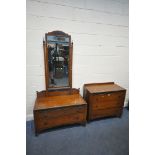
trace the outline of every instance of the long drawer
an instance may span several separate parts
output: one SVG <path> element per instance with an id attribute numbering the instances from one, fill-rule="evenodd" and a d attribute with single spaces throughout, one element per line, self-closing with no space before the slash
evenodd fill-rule
<path id="1" fill-rule="evenodd" d="M 105 109 L 110 108 L 119 107 L 123 106 L 124 102 L 125 94 L 125 92 L 112 92 L 114 93 L 98 94 L 94 94 L 92 95 L 90 100 L 92 107 L 93 110 Z"/>
<path id="2" fill-rule="evenodd" d="M 115 92 L 107 93 L 96 94 L 92 94 L 92 98 L 98 102 L 99 101 L 106 101 L 109 100 L 107 101 L 112 100 L 119 100 L 117 99 L 122 100 L 124 100 L 125 96 L 125 92 L 123 91 L 119 92 Z"/>
<path id="3" fill-rule="evenodd" d="M 87 108 L 86 110 L 86 105 L 81 105 L 83 106 L 67 107 L 65 108 L 51 109 L 36 111 L 35 117 L 36 115 L 36 125 L 39 131 L 40 130 L 41 130 L 57 126 L 65 125 L 75 123 L 85 122 L 86 120 L 86 114 Z"/>
<path id="4" fill-rule="evenodd" d="M 122 107 L 124 102 L 120 100 L 110 100 L 108 101 L 104 101 L 94 102 L 92 105 L 92 109 L 94 110 L 105 109 L 109 108 Z"/>
<path id="5" fill-rule="evenodd" d="M 104 117 L 115 116 L 120 116 L 122 113 L 122 108 L 113 108 L 109 109 L 104 109 L 96 110 L 92 111 L 92 113 L 90 119 L 92 119 Z"/>

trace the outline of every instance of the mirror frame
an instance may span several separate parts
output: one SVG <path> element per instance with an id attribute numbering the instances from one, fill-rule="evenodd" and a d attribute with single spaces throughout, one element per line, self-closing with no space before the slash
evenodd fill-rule
<path id="1" fill-rule="evenodd" d="M 45 41 L 43 40 L 44 57 L 45 73 L 45 80 L 46 88 L 47 92 L 49 90 L 56 89 L 71 88 L 72 88 L 72 60 L 73 46 L 73 42 L 71 42 L 71 36 L 66 33 L 65 33 L 62 31 L 53 31 L 51 32 L 45 33 Z M 69 64 L 68 69 L 68 81 L 69 85 L 67 86 L 50 86 L 49 83 L 49 73 L 48 58 L 48 53 L 47 40 L 47 36 L 57 36 L 68 37 L 69 39 L 69 61 L 68 66 Z"/>

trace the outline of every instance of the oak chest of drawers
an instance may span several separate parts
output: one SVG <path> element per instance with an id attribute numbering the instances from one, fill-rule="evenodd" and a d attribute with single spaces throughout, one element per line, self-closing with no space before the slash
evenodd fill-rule
<path id="1" fill-rule="evenodd" d="M 37 93 L 37 96 L 34 108 L 34 115 L 35 131 L 36 135 L 42 131 L 43 131 L 46 129 L 47 129 L 59 126 L 71 124 L 85 124 L 86 122 L 87 108 L 87 104 L 80 95 L 79 92 L 79 90 L 73 89 L 71 90 L 51 92 L 42 91 Z"/>
<path id="2" fill-rule="evenodd" d="M 108 82 L 110 83 L 101 83 L 85 84 L 84 87 L 84 98 L 88 104 L 88 111 L 87 118 L 88 120 L 92 120 L 97 118 L 113 116 L 117 116 L 119 117 L 121 116 L 124 104 L 125 97 L 126 91 L 125 89 L 119 86 L 113 82 Z"/>

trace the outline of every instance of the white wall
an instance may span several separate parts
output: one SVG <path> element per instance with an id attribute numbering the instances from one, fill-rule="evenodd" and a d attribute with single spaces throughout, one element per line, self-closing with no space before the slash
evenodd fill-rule
<path id="1" fill-rule="evenodd" d="M 108 82 L 113 81 L 127 89 L 126 102 L 128 99 L 129 79 L 128 56 L 128 9 L 128 0 L 27 0 L 27 95 L 27 120 L 32 119 L 33 108 L 36 95 L 36 91 L 45 90 L 44 68 L 44 64 L 42 43 L 45 33 L 56 30 L 61 30 L 71 35 L 74 44 L 73 57 L 73 88 L 80 88 L 82 93 L 82 88 L 84 83 L 95 82 Z"/>

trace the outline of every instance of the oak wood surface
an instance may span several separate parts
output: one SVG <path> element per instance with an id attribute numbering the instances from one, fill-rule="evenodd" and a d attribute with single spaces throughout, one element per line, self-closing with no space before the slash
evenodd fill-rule
<path id="1" fill-rule="evenodd" d="M 74 106 L 79 105 L 86 104 L 86 103 L 83 99 L 80 94 L 75 94 L 71 95 L 65 95 L 57 96 L 41 97 L 36 99 L 34 110 L 44 109 L 49 108 L 54 108 L 70 106 Z"/>
<path id="2" fill-rule="evenodd" d="M 47 96 L 53 96 L 68 95 L 75 94 L 79 94 L 79 89 L 73 88 L 70 89 L 66 88 L 68 89 L 64 89 L 60 88 L 62 89 L 53 89 L 49 91 L 44 91 L 46 90 L 38 92 L 37 90 L 37 97 L 47 97 L 45 96 L 49 97 Z"/>
<path id="3" fill-rule="evenodd" d="M 75 124 L 82 124 L 82 125 L 86 123 L 87 109 L 87 104 L 84 100 L 79 93 L 79 89 L 71 88 L 73 89 L 63 89 L 53 90 L 50 92 L 45 90 L 40 92 L 37 92 L 37 97 L 35 102 L 34 111 L 33 109 L 34 117 L 35 131 L 36 135 L 45 130 L 48 129 L 55 127 L 66 125 Z"/>
<path id="4" fill-rule="evenodd" d="M 113 82 L 110 82 L 106 83 L 97 83 L 85 84 L 84 87 L 84 98 L 86 101 L 88 105 L 87 116 L 87 120 L 92 120 L 98 118 L 113 116 L 121 116 L 125 98 L 126 90 Z"/>
<path id="5" fill-rule="evenodd" d="M 64 125 L 82 123 L 86 123 L 86 105 L 79 105 L 81 106 L 69 107 L 65 107 L 62 109 L 52 109 L 37 111 L 35 111 L 36 121 L 37 132 L 38 132 L 42 130 L 50 128 Z"/>
<path id="6" fill-rule="evenodd" d="M 33 110 L 34 118 L 35 131 L 36 135 L 46 129 L 47 129 L 59 126 L 71 124 L 80 124 L 85 125 L 86 123 L 87 109 L 87 104 L 84 100 L 79 93 L 79 89 L 72 88 L 72 65 L 73 47 L 73 43 L 71 43 L 71 36 L 61 31 L 53 31 L 45 34 L 45 41 L 43 41 L 44 56 L 45 70 L 45 78 L 46 90 L 40 91 L 42 92 L 37 92 L 37 96 Z M 64 36 L 69 38 L 69 64 L 68 68 L 69 84 L 68 86 L 50 86 L 49 83 L 49 73 L 48 58 L 47 37 L 48 36 Z"/>
<path id="7" fill-rule="evenodd" d="M 101 109 L 93 111 L 91 116 L 90 119 L 93 120 L 93 119 L 105 117 L 116 116 L 120 117 L 122 113 L 122 108 L 111 108 L 107 109 Z"/>
<path id="8" fill-rule="evenodd" d="M 106 93 L 110 92 L 119 91 L 125 90 L 125 89 L 119 86 L 118 85 L 111 82 L 112 83 L 98 83 L 94 84 L 96 83 L 92 84 L 87 84 L 85 85 L 85 89 L 86 89 L 91 93 L 105 93 L 106 91 Z"/>

